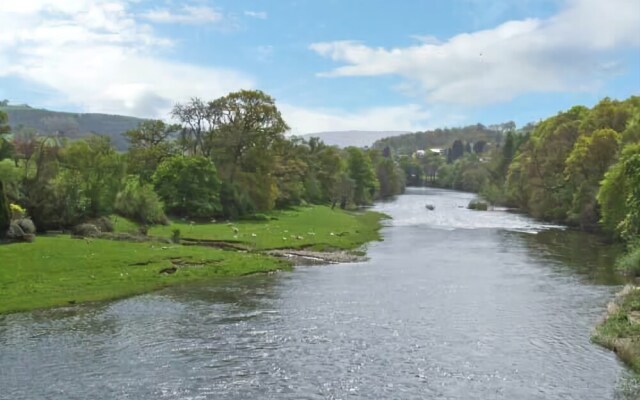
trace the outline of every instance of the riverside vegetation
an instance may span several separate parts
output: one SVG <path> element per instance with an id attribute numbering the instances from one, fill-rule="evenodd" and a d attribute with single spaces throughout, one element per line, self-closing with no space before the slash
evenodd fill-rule
<path id="1" fill-rule="evenodd" d="M 374 146 L 393 154 L 405 172 L 408 184 L 420 184 L 426 182 L 443 187 L 476 192 L 489 203 L 517 208 L 539 219 L 564 224 L 579 229 L 598 232 L 612 241 L 621 242 L 627 246 L 627 252 L 617 262 L 619 270 L 632 277 L 640 278 L 640 97 L 634 96 L 622 101 L 605 98 L 592 108 L 577 106 L 534 124 L 517 129 L 513 123 L 467 129 L 466 136 L 450 137 L 447 148 L 440 154 L 428 151 L 416 153 L 420 149 L 412 144 L 432 145 L 438 136 L 431 132 L 407 135 L 379 142 Z M 614 350 L 638 372 L 640 370 L 640 291 L 626 290 L 624 295 L 618 297 L 607 318 L 597 327 L 593 337 L 595 341 Z"/>
<path id="2" fill-rule="evenodd" d="M 378 151 L 327 146 L 315 138 L 308 141 L 284 136 L 288 128 L 271 97 L 260 91 L 239 91 L 206 103 L 198 98 L 176 106 L 171 115 L 180 123 L 172 126 L 161 121 L 146 121 L 124 134 L 129 144 L 128 152 L 118 152 L 104 135 L 72 140 L 61 133 L 47 136 L 23 127 L 11 133 L 6 114 L 0 111 L 0 234 L 5 237 L 0 249 L 0 313 L 122 297 L 152 290 L 171 284 L 226 275 L 239 275 L 288 268 L 288 263 L 262 253 L 269 249 L 306 248 L 317 250 L 352 249 L 378 237 L 381 214 L 349 210 L 404 191 L 404 175 L 392 159 Z M 39 237 L 31 243 L 36 227 Z"/>

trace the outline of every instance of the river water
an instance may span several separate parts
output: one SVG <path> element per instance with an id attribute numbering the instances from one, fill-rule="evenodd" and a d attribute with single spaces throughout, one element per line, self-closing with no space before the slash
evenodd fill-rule
<path id="1" fill-rule="evenodd" d="M 521 399 L 558 399 L 595 400 L 633 398 L 626 387 L 627 372 L 613 354 L 589 342 L 590 330 L 622 281 L 611 268 L 616 253 L 594 237 L 541 224 L 520 215 L 501 211 L 475 212 L 464 209 L 473 195 L 432 189 L 414 189 L 394 201 L 375 206 L 393 217 L 383 231 L 384 241 L 369 245 L 370 262 L 297 268 L 294 272 L 239 278 L 206 285 L 192 285 L 105 304 L 0 317 L 0 399 Z M 434 211 L 425 210 L 426 203 L 435 205 Z"/>

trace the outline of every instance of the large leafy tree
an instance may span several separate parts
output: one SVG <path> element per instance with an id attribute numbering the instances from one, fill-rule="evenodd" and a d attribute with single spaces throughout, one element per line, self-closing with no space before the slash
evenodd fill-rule
<path id="1" fill-rule="evenodd" d="M 597 195 L 597 199 L 601 209 L 602 216 L 601 221 L 606 230 L 623 239 L 631 240 L 640 234 L 640 143 L 625 145 L 618 162 L 612 166 L 607 172 Z"/>
<path id="2" fill-rule="evenodd" d="M 213 129 L 212 142 L 214 158 L 224 177 L 232 182 L 238 172 L 262 172 L 255 169 L 269 166 L 257 166 L 254 157 L 268 158 L 274 152 L 274 148 L 280 141 L 284 140 L 284 134 L 289 128 L 276 106 L 273 98 L 261 91 L 255 91 L 241 90 L 210 102 L 209 106 L 214 124 Z"/>
<path id="3" fill-rule="evenodd" d="M 179 125 L 169 125 L 159 120 L 150 120 L 142 122 L 136 129 L 125 132 L 124 135 L 129 142 L 130 146 L 127 156 L 127 165 L 129 173 L 138 175 L 143 182 L 150 182 L 153 174 L 159 165 L 163 160 L 176 154 L 176 146 L 173 140 L 175 135 L 180 131 Z"/>
<path id="4" fill-rule="evenodd" d="M 220 214 L 223 210 L 220 201 L 220 193 L 221 185 L 216 168 L 211 160 L 201 156 L 174 156 L 163 161 L 159 166 L 153 177 L 156 191 L 164 202 L 166 211 L 176 216 L 196 218 L 210 218 Z"/>
<path id="5" fill-rule="evenodd" d="M 371 203 L 377 190 L 379 189 L 379 185 L 371 159 L 365 151 L 359 148 L 353 147 L 346 148 L 347 156 L 347 168 L 349 177 L 354 183 L 354 194 L 353 199 L 356 205 L 366 205 Z"/>
<path id="6" fill-rule="evenodd" d="M 66 224 L 72 224 L 86 219 L 108 215 L 112 212 L 117 194 L 121 189 L 125 172 L 125 165 L 122 157 L 112 148 L 109 137 L 101 136 L 92 136 L 85 140 L 75 141 L 61 151 L 60 160 L 61 171 L 56 178 L 56 188 L 67 213 Z"/>
<path id="7" fill-rule="evenodd" d="M 596 196 L 600 183 L 609 167 L 614 162 L 617 155 L 620 136 L 614 129 L 604 128 L 596 131 L 591 135 L 583 135 L 579 137 L 566 161 L 565 175 L 567 183 L 571 188 L 573 195 L 572 206 L 568 214 L 569 221 L 579 225 L 583 228 L 595 227 L 599 218 L 597 207 Z"/>

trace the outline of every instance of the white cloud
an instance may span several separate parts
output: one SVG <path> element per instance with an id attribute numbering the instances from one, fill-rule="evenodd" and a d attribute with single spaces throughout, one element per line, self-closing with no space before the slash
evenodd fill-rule
<path id="1" fill-rule="evenodd" d="M 0 12 L 0 26 L 4 27 L 0 39 L 0 77 L 16 77 L 43 85 L 56 91 L 56 103 L 72 103 L 87 111 L 117 113 L 147 117 L 166 117 L 174 102 L 184 101 L 194 96 L 214 98 L 235 90 L 254 87 L 254 81 L 238 71 L 185 64 L 161 57 L 162 50 L 172 47 L 172 41 L 155 35 L 151 27 L 138 22 L 129 10 L 127 0 L 107 0 L 9 0 Z"/>
<path id="2" fill-rule="evenodd" d="M 179 11 L 166 9 L 157 9 L 148 11 L 141 16 L 148 20 L 157 23 L 197 24 L 217 23 L 223 19 L 223 14 L 210 7 L 202 6 L 183 6 Z"/>
<path id="3" fill-rule="evenodd" d="M 400 130 L 413 131 L 420 130 L 439 125 L 447 125 L 457 122 L 457 117 L 447 120 L 441 116 L 435 117 L 421 105 L 411 104 L 396 106 L 376 107 L 368 108 L 352 112 L 348 112 L 338 109 L 322 109 L 304 108 L 285 103 L 278 105 L 284 118 L 291 128 L 291 133 L 297 135 L 327 131 L 372 130 L 381 131 Z"/>
<path id="4" fill-rule="evenodd" d="M 519 95 L 530 92 L 550 92 L 588 90 L 595 87 L 608 76 L 606 66 L 615 61 L 615 51 L 640 45 L 640 3 L 636 0 L 567 0 L 567 7 L 548 19 L 530 19 L 506 22 L 492 29 L 457 35 L 442 43 L 427 42 L 404 48 L 375 48 L 353 41 L 342 41 L 312 44 L 310 48 L 318 54 L 346 64 L 322 75 L 327 77 L 396 75 L 417 83 L 430 102 L 480 105 L 510 100 Z"/>
<path id="5" fill-rule="evenodd" d="M 268 16 L 267 12 L 263 11 L 244 11 L 244 15 L 249 17 L 266 20 L 268 17 Z"/>

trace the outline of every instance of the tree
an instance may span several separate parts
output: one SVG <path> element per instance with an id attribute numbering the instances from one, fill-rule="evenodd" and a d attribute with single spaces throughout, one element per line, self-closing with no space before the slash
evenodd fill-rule
<path id="1" fill-rule="evenodd" d="M 176 154 L 175 144 L 171 140 L 180 130 L 180 126 L 176 125 L 169 125 L 159 120 L 150 120 L 142 122 L 136 129 L 127 131 L 123 134 L 130 143 L 129 151 L 127 156 L 129 173 L 138 175 L 143 182 L 151 182 L 152 175 L 163 160 Z"/>
<path id="2" fill-rule="evenodd" d="M 237 172 L 265 172 L 256 170 L 257 166 L 253 157 L 268 158 L 278 142 L 284 140 L 284 134 L 289 128 L 276 106 L 274 99 L 261 91 L 254 91 L 242 90 L 228 95 L 213 101 L 208 105 L 213 123 L 211 139 L 214 159 L 221 170 L 222 176 L 233 183 Z"/>
<path id="3" fill-rule="evenodd" d="M 459 140 L 455 140 L 452 146 L 449 155 L 450 153 L 450 159 L 452 163 L 464 155 L 464 145 L 462 141 L 462 140 L 457 139 Z"/>
<path id="4" fill-rule="evenodd" d="M 163 161 L 153 176 L 156 191 L 164 203 L 167 212 L 176 216 L 196 218 L 211 218 L 221 213 L 220 194 L 221 184 L 215 167 L 212 161 L 202 156 L 174 156 Z"/>
<path id="5" fill-rule="evenodd" d="M 177 104 L 173 109 L 171 114 L 175 118 L 182 124 L 179 141 L 184 154 L 209 156 L 210 148 L 205 146 L 205 136 L 211 130 L 212 124 L 212 120 L 211 110 L 203 101 L 198 98 L 192 98 L 187 104 Z"/>
<path id="6" fill-rule="evenodd" d="M 379 187 L 378 196 L 380 198 L 387 198 L 399 194 L 403 192 L 405 184 L 403 171 L 396 165 L 394 161 L 389 158 L 383 157 L 376 163 L 376 175 Z"/>
<path id="7" fill-rule="evenodd" d="M 354 184 L 354 194 L 353 198 L 356 205 L 366 205 L 371 203 L 375 193 L 378 188 L 378 184 L 371 160 L 368 154 L 362 149 L 354 147 L 350 147 L 346 149 L 347 155 L 347 167 L 349 178 L 353 180 Z"/>
<path id="8" fill-rule="evenodd" d="M 620 238 L 631 240 L 640 233 L 640 217 L 639 213 L 640 205 L 640 153 L 640 144 L 630 144 L 625 146 L 619 159 L 606 173 L 596 197 L 601 209 L 601 221 L 606 231 Z"/>
<path id="9" fill-rule="evenodd" d="M 116 152 L 111 145 L 109 137 L 96 135 L 83 140 L 74 142 L 62 150 L 60 162 L 64 172 L 61 176 L 63 186 L 68 188 L 78 186 L 75 190 L 79 190 L 86 199 L 86 205 L 76 204 L 83 210 L 80 214 L 80 218 L 93 218 L 108 215 L 112 212 L 116 196 L 120 190 L 125 174 L 125 165 L 123 161 L 123 157 Z"/>

